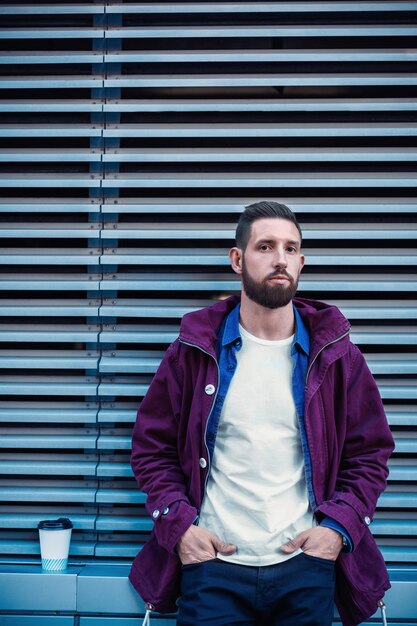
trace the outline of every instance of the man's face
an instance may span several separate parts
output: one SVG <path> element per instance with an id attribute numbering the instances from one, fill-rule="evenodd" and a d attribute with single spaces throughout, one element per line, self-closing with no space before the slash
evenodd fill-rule
<path id="1" fill-rule="evenodd" d="M 304 263 L 304 257 L 300 251 L 301 244 L 300 236 L 296 227 L 293 223 L 287 220 L 278 218 L 264 218 L 255 221 L 252 225 L 251 232 L 247 247 L 241 258 L 241 272 L 243 289 L 248 298 L 258 304 L 267 308 L 273 309 L 285 306 L 291 301 L 297 291 L 299 276 Z"/>

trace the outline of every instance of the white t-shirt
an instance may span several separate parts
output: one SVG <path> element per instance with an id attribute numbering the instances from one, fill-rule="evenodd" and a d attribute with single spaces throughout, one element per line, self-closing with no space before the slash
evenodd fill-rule
<path id="1" fill-rule="evenodd" d="M 280 551 L 280 546 L 315 524 L 308 498 L 298 420 L 292 393 L 292 375 L 293 363 L 291 352 L 293 337 L 277 341 L 264 340 L 253 336 L 240 326 L 243 347 L 237 353 L 237 367 L 227 393 L 220 417 L 212 466 L 198 524 L 216 533 L 222 540 L 237 545 L 237 553 L 227 557 L 218 554 L 218 559 L 246 565 L 268 565 L 281 562 L 298 554 L 299 550 L 288 556 Z"/>

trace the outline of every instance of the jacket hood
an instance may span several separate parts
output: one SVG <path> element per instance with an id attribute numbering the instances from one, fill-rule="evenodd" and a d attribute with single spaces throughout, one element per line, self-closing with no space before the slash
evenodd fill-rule
<path id="1" fill-rule="evenodd" d="M 314 356 L 322 347 L 348 333 L 350 328 L 350 323 L 336 306 L 319 301 L 296 297 L 293 302 L 309 331 L 311 339 L 311 352 Z M 228 314 L 240 301 L 240 296 L 231 296 L 208 307 L 188 313 L 182 318 L 180 329 L 180 340 L 197 345 L 209 352 L 214 354 L 219 329 L 224 319 Z"/>

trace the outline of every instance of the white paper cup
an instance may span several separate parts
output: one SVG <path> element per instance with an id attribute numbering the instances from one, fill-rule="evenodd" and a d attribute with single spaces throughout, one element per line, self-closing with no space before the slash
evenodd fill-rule
<path id="1" fill-rule="evenodd" d="M 41 551 L 42 569 L 46 571 L 55 572 L 63 571 L 67 568 L 69 549 L 73 524 L 68 518 L 60 518 L 55 520 L 46 520 L 40 521 L 38 525 Z"/>

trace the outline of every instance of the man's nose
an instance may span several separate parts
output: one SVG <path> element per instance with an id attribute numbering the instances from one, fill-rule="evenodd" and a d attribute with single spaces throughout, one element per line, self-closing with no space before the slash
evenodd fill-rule
<path id="1" fill-rule="evenodd" d="M 274 265 L 275 267 L 279 267 L 286 268 L 287 266 L 287 258 L 284 249 L 276 249 L 275 252 L 273 262 L 274 260 Z"/>

